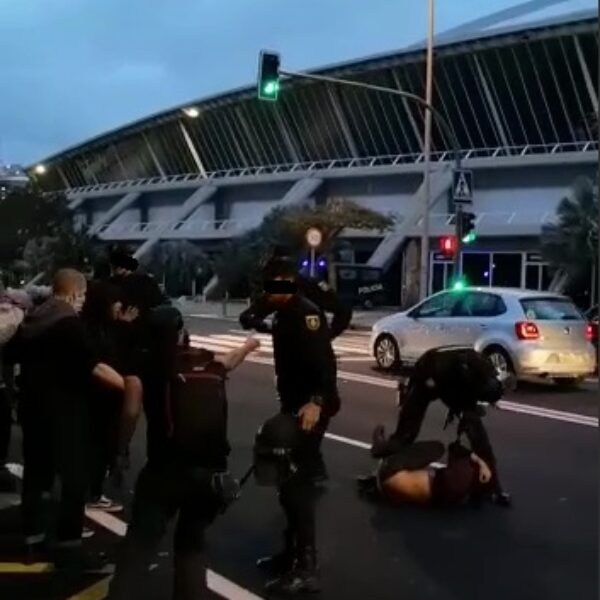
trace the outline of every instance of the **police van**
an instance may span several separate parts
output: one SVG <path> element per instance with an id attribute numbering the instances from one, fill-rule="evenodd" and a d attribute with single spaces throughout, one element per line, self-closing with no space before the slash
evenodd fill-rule
<path id="1" fill-rule="evenodd" d="M 348 304 L 355 306 L 361 306 L 368 309 L 385 304 L 386 297 L 383 280 L 383 273 L 382 269 L 363 265 L 339 263 L 335 265 L 337 286 L 337 292 L 341 300 Z"/>

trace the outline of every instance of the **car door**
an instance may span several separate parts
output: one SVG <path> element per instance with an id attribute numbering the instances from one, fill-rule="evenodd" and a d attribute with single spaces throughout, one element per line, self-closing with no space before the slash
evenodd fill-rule
<path id="1" fill-rule="evenodd" d="M 408 318 L 405 325 L 404 342 L 401 352 L 403 360 L 410 363 L 416 362 L 421 355 L 430 349 L 450 344 L 449 339 L 448 321 L 458 300 L 458 295 L 454 292 L 446 291 L 435 295 L 427 299 L 407 314 Z"/>
<path id="2" fill-rule="evenodd" d="M 469 291 L 464 293 L 460 300 L 454 307 L 453 314 L 449 320 L 448 335 L 454 345 L 475 346 L 478 340 L 493 329 L 495 318 L 507 311 L 502 299 L 499 295 L 489 292 Z"/>

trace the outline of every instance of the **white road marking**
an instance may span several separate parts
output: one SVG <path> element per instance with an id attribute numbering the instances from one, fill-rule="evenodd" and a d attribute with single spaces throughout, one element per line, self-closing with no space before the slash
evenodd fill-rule
<path id="1" fill-rule="evenodd" d="M 499 401 L 498 408 L 506 411 L 549 419 L 568 423 L 597 428 L 599 424 L 598 417 L 584 415 L 569 412 L 543 408 L 536 406 L 506 401 Z M 396 390 L 397 388 L 397 382 L 393 380 L 383 378 L 343 371 L 338 371 L 338 378 L 343 382 L 353 382 Z M 273 359 L 254 356 L 249 356 L 245 361 L 259 364 L 273 366 Z M 199 343 L 192 341 L 193 346 L 206 347 L 205 343 Z"/>
<path id="2" fill-rule="evenodd" d="M 258 596 L 211 570 L 207 570 L 207 585 L 212 591 L 229 600 L 264 600 Z M 127 530 L 127 523 L 118 518 L 113 515 L 97 510 L 85 510 L 86 516 L 91 520 L 120 537 L 124 537 Z M 23 472 L 23 465 L 12 463 L 7 465 L 8 470 L 18 478 L 22 478 Z"/>

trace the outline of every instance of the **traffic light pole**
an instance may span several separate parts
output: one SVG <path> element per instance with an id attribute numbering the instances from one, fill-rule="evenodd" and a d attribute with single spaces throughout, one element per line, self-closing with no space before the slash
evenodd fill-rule
<path id="1" fill-rule="evenodd" d="M 463 240 L 462 222 L 463 222 L 462 216 L 463 214 L 462 204 L 455 204 L 455 225 L 456 245 L 454 259 L 454 273 L 453 280 L 458 281 L 462 276 L 462 263 L 461 259 Z"/>

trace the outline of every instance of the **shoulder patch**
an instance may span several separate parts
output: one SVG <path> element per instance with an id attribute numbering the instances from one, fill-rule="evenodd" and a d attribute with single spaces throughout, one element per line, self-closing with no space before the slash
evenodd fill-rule
<path id="1" fill-rule="evenodd" d="M 305 315 L 305 320 L 307 327 L 310 331 L 316 331 L 320 328 L 321 322 L 320 317 L 317 315 L 307 315 L 306 317 Z"/>
<path id="2" fill-rule="evenodd" d="M 318 282 L 318 286 L 321 290 L 325 292 L 330 290 L 330 287 L 327 282 L 323 281 Z"/>

